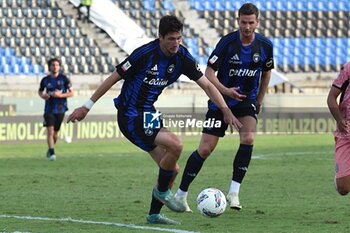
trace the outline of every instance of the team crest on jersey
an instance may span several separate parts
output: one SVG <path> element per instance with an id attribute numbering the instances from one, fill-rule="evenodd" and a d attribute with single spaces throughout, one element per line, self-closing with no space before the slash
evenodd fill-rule
<path id="1" fill-rule="evenodd" d="M 175 67 L 174 63 L 173 65 L 172 63 L 167 69 L 168 74 L 169 73 L 172 73 L 174 71 Z"/>
<path id="2" fill-rule="evenodd" d="M 257 53 L 256 52 L 253 56 L 253 61 L 256 63 L 260 61 L 260 55 Z"/>
<path id="3" fill-rule="evenodd" d="M 122 65 L 122 69 L 124 72 L 128 70 L 131 66 L 130 62 L 128 61 Z"/>
<path id="4" fill-rule="evenodd" d="M 213 64 L 217 61 L 218 57 L 215 55 L 213 55 L 209 60 L 210 65 L 211 64 Z"/>

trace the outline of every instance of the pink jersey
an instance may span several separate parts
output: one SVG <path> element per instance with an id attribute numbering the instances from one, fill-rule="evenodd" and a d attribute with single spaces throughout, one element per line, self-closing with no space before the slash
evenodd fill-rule
<path id="1" fill-rule="evenodd" d="M 342 90 L 339 107 L 342 115 L 347 121 L 350 121 L 350 62 L 349 62 L 344 65 L 337 78 L 334 80 L 332 85 Z M 350 137 L 350 132 L 346 135 L 339 133 L 338 129 L 334 132 L 334 136 L 339 137 Z"/>

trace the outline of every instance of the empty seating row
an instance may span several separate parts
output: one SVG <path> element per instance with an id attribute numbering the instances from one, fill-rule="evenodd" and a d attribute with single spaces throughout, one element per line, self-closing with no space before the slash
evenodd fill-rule
<path id="1" fill-rule="evenodd" d="M 276 11 L 274 10 L 288 11 L 286 10 L 293 11 L 350 11 L 350 6 L 349 1 L 345 0 L 328 0 L 330 1 L 318 0 L 252 0 L 248 2 L 250 2 L 256 5 L 261 11 L 269 10 Z M 220 11 L 229 10 L 238 10 L 242 5 L 248 1 L 243 0 L 238 0 L 234 1 L 228 0 L 188 0 L 189 4 L 195 9 L 200 11 L 207 10 L 216 10 Z"/>

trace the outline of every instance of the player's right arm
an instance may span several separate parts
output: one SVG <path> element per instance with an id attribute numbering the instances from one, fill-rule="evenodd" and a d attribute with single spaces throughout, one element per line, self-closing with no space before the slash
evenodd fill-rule
<path id="1" fill-rule="evenodd" d="M 66 123 L 73 122 L 73 124 L 76 120 L 80 121 L 84 119 L 91 108 L 92 108 L 93 104 L 97 102 L 111 87 L 119 81 L 121 80 L 121 76 L 119 75 L 117 71 L 114 71 L 105 81 L 101 83 L 101 84 L 95 91 L 88 101 L 82 106 L 78 108 L 75 109 L 69 116 Z"/>

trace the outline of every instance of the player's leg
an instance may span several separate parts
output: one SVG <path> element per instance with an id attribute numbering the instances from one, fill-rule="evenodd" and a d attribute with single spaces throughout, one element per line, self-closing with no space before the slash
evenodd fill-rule
<path id="1" fill-rule="evenodd" d="M 242 208 L 240 204 L 238 196 L 239 192 L 240 186 L 248 169 L 251 159 L 253 149 L 253 145 L 255 137 L 256 125 L 256 119 L 251 116 L 238 117 L 238 119 L 243 125 L 239 132 L 240 140 L 240 144 L 234 159 L 233 166 L 233 172 L 232 179 L 227 197 L 228 201 L 230 204 L 230 208 L 239 210 Z"/>
<path id="2" fill-rule="evenodd" d="M 55 160 L 55 153 L 54 149 L 55 141 L 54 136 L 55 132 L 54 129 L 55 123 L 55 119 L 54 115 L 49 113 L 45 113 L 44 116 L 44 121 L 43 126 L 46 127 L 46 131 L 48 150 L 46 156 L 52 160 L 52 161 Z"/>
<path id="3" fill-rule="evenodd" d="M 192 212 L 188 205 L 187 200 L 188 190 L 190 185 L 193 181 L 200 171 L 206 158 L 210 155 L 215 148 L 218 142 L 219 138 L 224 136 L 228 125 L 224 123 L 222 112 L 220 111 L 209 110 L 206 114 L 206 120 L 210 119 L 214 119 L 216 121 L 221 121 L 221 126 L 217 128 L 216 127 L 208 128 L 203 128 L 201 140 L 198 149 L 193 152 L 189 157 L 187 161 L 179 188 L 176 193 L 176 198 L 183 203 L 186 207 L 186 212 Z"/>
<path id="4" fill-rule="evenodd" d="M 335 184 L 337 192 L 341 195 L 347 195 L 350 191 L 350 157 L 349 153 L 350 149 L 350 140 L 346 138 L 335 138 L 335 155 L 334 157 L 336 165 L 335 172 L 336 172 L 335 177 Z"/>
<path id="5" fill-rule="evenodd" d="M 183 147 L 180 139 L 174 134 L 168 130 L 163 127 L 158 133 L 155 138 L 154 143 L 157 147 L 150 152 L 152 158 L 156 161 L 159 166 L 158 181 L 157 187 L 154 188 L 153 192 L 153 196 L 172 210 L 176 212 L 184 212 L 185 208 L 182 203 L 178 202 L 174 197 L 172 193 L 169 188 L 169 185 L 173 182 L 174 176 L 176 173 L 177 165 L 177 161 L 179 158 Z M 158 147 L 164 148 L 164 151 L 158 151 Z"/>
<path id="6" fill-rule="evenodd" d="M 60 130 L 62 123 L 64 119 L 64 115 L 66 114 L 63 113 L 59 113 L 61 114 L 54 114 L 54 133 L 53 137 L 54 139 L 54 143 L 55 145 L 58 139 L 58 134 Z"/>
<path id="7" fill-rule="evenodd" d="M 165 216 L 160 214 L 161 208 L 162 208 L 164 204 L 154 197 L 153 193 L 150 208 L 148 215 L 146 219 L 149 224 L 179 224 L 179 222 L 170 219 Z M 159 165 L 160 162 L 164 153 L 165 153 L 165 149 L 160 146 L 155 147 L 150 153 L 155 162 Z M 173 175 L 170 181 L 169 185 L 169 189 L 171 189 L 173 185 L 173 183 L 178 173 L 179 169 L 179 165 L 177 164 Z"/>
<path id="8" fill-rule="evenodd" d="M 192 153 L 189 157 L 185 166 L 181 181 L 179 188 L 176 193 L 176 198 L 183 203 L 186 207 L 186 212 L 192 212 L 187 202 L 188 189 L 190 185 L 199 173 L 203 165 L 205 160 L 211 153 L 215 148 L 218 142 L 219 138 L 220 137 L 212 135 L 204 133 L 203 132 L 200 143 L 199 148 Z"/>

